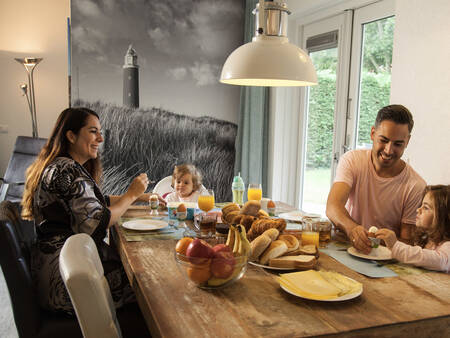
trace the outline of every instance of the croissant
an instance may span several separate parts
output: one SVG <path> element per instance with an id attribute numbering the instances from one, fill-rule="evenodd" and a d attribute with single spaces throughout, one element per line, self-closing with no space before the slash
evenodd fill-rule
<path id="1" fill-rule="evenodd" d="M 266 218 L 261 218 L 263 219 L 258 219 L 253 222 L 251 226 L 250 230 L 248 230 L 247 237 L 251 240 L 255 238 L 263 233 L 268 229 L 272 228 L 276 228 L 280 233 L 286 228 L 286 222 L 284 219 Z"/>

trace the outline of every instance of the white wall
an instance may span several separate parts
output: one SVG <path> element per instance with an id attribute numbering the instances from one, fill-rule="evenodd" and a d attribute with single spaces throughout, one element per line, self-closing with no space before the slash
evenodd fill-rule
<path id="1" fill-rule="evenodd" d="M 70 14 L 70 0 L 23 0 L 19 1 L 7 0 L 0 0 L 0 125 L 8 125 L 8 133 L 0 135 L 0 177 L 4 174 L 17 135 L 24 135 L 31 136 L 31 120 L 26 99 L 21 94 L 19 84 L 28 82 L 25 69 L 12 58 L 30 56 L 43 57 L 44 59 L 35 69 L 34 76 L 39 136 L 44 137 L 48 136 L 59 113 L 68 106 L 67 34 L 66 21 Z"/>
<path id="2" fill-rule="evenodd" d="M 396 25 L 394 39 L 393 64 L 391 92 L 391 102 L 405 104 L 411 111 L 415 120 L 415 125 L 410 143 L 405 154 L 413 168 L 421 174 L 428 184 L 450 183 L 450 75 L 450 1 L 446 0 L 425 1 L 421 0 L 397 0 L 396 7 Z"/>

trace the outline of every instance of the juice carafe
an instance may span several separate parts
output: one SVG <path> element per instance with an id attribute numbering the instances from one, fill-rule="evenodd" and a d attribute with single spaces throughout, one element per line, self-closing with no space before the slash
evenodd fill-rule
<path id="1" fill-rule="evenodd" d="M 239 172 L 238 176 L 234 177 L 232 185 L 233 203 L 236 203 L 240 205 L 243 205 L 243 199 L 245 188 L 243 180 Z"/>

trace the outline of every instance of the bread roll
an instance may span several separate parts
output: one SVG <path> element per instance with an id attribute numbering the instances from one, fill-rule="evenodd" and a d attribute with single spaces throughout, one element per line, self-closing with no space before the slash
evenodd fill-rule
<path id="1" fill-rule="evenodd" d="M 295 236 L 287 234 L 281 234 L 283 235 L 279 235 L 278 240 L 282 240 L 285 241 L 288 247 L 288 253 L 297 250 L 299 247 L 299 242 L 297 238 Z"/>
<path id="2" fill-rule="evenodd" d="M 240 211 L 243 214 L 247 215 L 256 216 L 261 207 L 261 205 L 259 201 L 251 200 L 246 202 Z"/>
<path id="3" fill-rule="evenodd" d="M 280 240 L 276 240 L 272 242 L 271 243 L 268 248 L 264 251 L 260 259 L 260 263 L 264 265 L 266 265 L 269 261 L 271 259 L 279 257 L 285 253 L 286 251 L 287 253 L 288 248 L 285 242 Z"/>
<path id="4" fill-rule="evenodd" d="M 257 214 L 256 217 L 259 218 L 268 218 L 270 217 L 268 213 L 265 210 L 261 209 L 260 209 Z"/>
<path id="5" fill-rule="evenodd" d="M 269 218 L 265 218 L 263 219 L 258 219 L 254 221 L 250 229 L 247 234 L 247 237 L 251 240 L 255 238 L 263 233 L 268 229 L 272 228 L 276 228 L 279 232 L 281 232 L 285 229 L 286 225 L 286 221 L 283 219 Z"/>
<path id="6" fill-rule="evenodd" d="M 232 219 L 232 224 L 240 224 L 241 222 L 241 220 L 244 215 L 239 213 L 238 215 L 234 216 L 233 221 Z"/>
<path id="7" fill-rule="evenodd" d="M 233 210 L 233 211 L 227 213 L 224 217 L 225 217 L 224 219 L 226 223 L 231 224 L 232 224 L 234 217 L 238 215 L 239 213 L 239 211 L 237 211 Z"/>
<path id="8" fill-rule="evenodd" d="M 249 258 L 250 261 L 257 261 L 259 257 L 267 248 L 271 243 L 273 241 L 269 237 L 263 234 L 259 236 L 250 243 L 251 245 L 251 255 Z"/>
<path id="9" fill-rule="evenodd" d="M 233 211 L 240 211 L 240 208 L 238 204 L 234 203 L 227 203 L 222 209 L 222 214 L 225 215 L 230 212 Z"/>
<path id="10" fill-rule="evenodd" d="M 241 224 L 245 227 L 246 231 L 247 232 L 251 227 L 255 219 L 255 217 L 248 215 L 242 215 L 242 218 L 240 220 L 240 224 Z"/>
<path id="11" fill-rule="evenodd" d="M 313 268 L 316 264 L 316 259 L 314 256 L 306 255 L 298 255 L 296 256 L 286 256 L 275 258 L 269 260 L 269 266 L 281 268 L 304 269 L 309 269 Z"/>
<path id="12" fill-rule="evenodd" d="M 275 228 L 271 228 L 265 231 L 264 231 L 263 235 L 269 236 L 271 240 L 274 241 L 278 238 L 279 234 L 279 231 Z"/>

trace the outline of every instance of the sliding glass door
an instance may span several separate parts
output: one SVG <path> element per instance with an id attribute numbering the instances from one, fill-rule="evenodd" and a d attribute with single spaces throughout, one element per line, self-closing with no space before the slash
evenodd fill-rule
<path id="1" fill-rule="evenodd" d="M 318 85 L 305 89 L 301 95 L 301 158 L 299 172 L 301 178 L 299 202 L 301 210 L 325 215 L 326 200 L 335 175 L 336 166 L 341 155 L 351 149 L 371 147 L 370 130 L 378 110 L 390 102 L 390 80 L 392 57 L 393 36 L 395 21 L 393 0 L 385 0 L 361 8 L 345 11 L 344 13 L 303 26 L 303 48 L 308 51 L 317 71 Z"/>
<path id="2" fill-rule="evenodd" d="M 326 201 L 334 171 L 336 153 L 341 142 L 338 136 L 344 133 L 345 123 L 340 123 L 338 111 L 345 107 L 345 103 L 340 98 L 346 95 L 348 86 L 338 78 L 344 74 L 348 74 L 348 66 L 345 62 L 346 57 L 342 42 L 349 31 L 348 27 L 350 23 L 348 14 L 342 14 L 325 20 L 305 26 L 303 40 L 316 69 L 318 78 L 318 85 L 307 89 L 304 101 L 306 109 L 303 115 L 303 158 L 301 172 L 302 179 L 300 203 L 303 210 L 324 214 Z"/>

